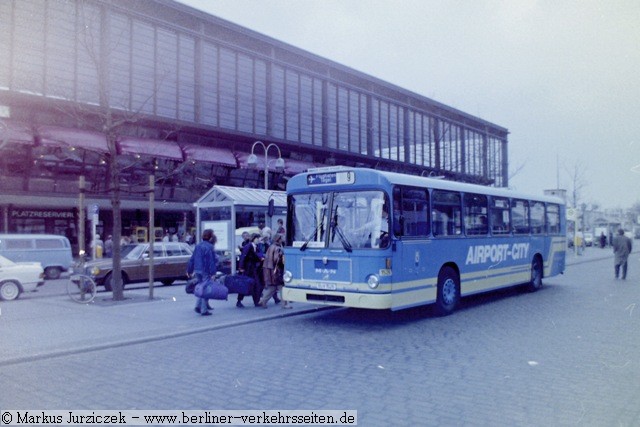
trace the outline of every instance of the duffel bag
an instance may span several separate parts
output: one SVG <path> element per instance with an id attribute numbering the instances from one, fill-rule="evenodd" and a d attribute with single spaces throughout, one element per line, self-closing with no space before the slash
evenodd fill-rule
<path id="1" fill-rule="evenodd" d="M 235 275 L 230 275 L 226 276 L 224 281 L 224 285 L 228 290 L 229 293 L 234 293 L 242 295 L 251 295 L 254 284 L 254 279 L 244 275 L 237 274 Z"/>
<path id="2" fill-rule="evenodd" d="M 207 299 L 222 300 L 227 300 L 228 294 L 228 289 L 221 283 L 219 281 L 210 278 L 198 283 L 195 288 L 194 293 L 196 297 Z"/>

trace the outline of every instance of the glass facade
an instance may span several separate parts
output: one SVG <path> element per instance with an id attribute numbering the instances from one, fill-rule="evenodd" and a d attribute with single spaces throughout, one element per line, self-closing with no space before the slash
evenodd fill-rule
<path id="1" fill-rule="evenodd" d="M 91 104 L 106 102 L 113 108 L 217 129 L 296 146 L 307 146 L 321 158 L 327 159 L 327 151 L 382 161 L 401 168 L 403 164 L 479 179 L 500 186 L 506 185 L 506 130 L 439 105 L 429 105 L 422 97 L 396 94 L 391 87 L 374 88 L 385 84 L 368 80 L 360 75 L 351 79 L 341 78 L 314 65 L 306 65 L 303 60 L 286 62 L 262 47 L 264 40 L 256 40 L 254 49 L 234 44 L 233 38 L 211 36 L 215 31 L 195 31 L 143 13 L 130 14 L 110 2 L 80 2 L 57 0 L 5 0 L 0 3 L 0 91 L 10 91 Z M 104 76 L 106 84 L 100 84 L 100 76 Z M 107 88 L 104 99 L 99 93 Z M 217 25 L 204 20 L 204 25 Z"/>

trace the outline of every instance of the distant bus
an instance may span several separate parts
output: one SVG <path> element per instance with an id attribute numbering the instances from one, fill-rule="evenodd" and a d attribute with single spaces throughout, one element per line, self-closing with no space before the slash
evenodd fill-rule
<path id="1" fill-rule="evenodd" d="M 287 242 L 285 248 L 284 296 L 286 300 L 333 306 L 397 310 L 434 303 L 440 315 L 453 313 L 461 297 L 524 283 L 533 292 L 541 287 L 543 277 L 550 277 L 564 272 L 566 240 L 565 207 L 561 199 L 550 196 L 529 196 L 503 189 L 367 169 L 336 167 L 309 170 L 292 178 L 287 185 Z"/>

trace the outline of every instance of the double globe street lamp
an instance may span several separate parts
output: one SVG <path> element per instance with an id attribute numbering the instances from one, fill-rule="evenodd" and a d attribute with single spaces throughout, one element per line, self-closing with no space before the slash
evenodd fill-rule
<path id="1" fill-rule="evenodd" d="M 270 143 L 269 145 L 265 145 L 262 141 L 256 141 L 252 146 L 250 155 L 247 160 L 247 165 L 250 167 L 256 167 L 258 158 L 254 152 L 256 145 L 260 145 L 264 150 L 265 159 L 264 160 L 264 188 L 268 190 L 268 173 L 269 175 L 268 166 L 268 152 L 270 148 L 274 147 L 278 153 L 278 157 L 275 161 L 275 167 L 277 172 L 282 172 L 285 166 L 285 162 L 281 155 L 281 152 L 278 146 L 274 143 Z"/>

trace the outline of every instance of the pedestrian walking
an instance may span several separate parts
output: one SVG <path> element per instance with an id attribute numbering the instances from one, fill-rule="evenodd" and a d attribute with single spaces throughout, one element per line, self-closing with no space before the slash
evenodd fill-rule
<path id="1" fill-rule="evenodd" d="M 198 282 L 214 277 L 216 273 L 217 260 L 214 248 L 216 241 L 216 237 L 212 229 L 205 229 L 202 234 L 202 241 L 196 246 L 187 266 L 187 273 L 190 277 L 195 276 Z M 212 315 L 209 311 L 210 307 L 206 298 L 197 298 L 196 306 L 194 310 L 198 313 L 204 316 Z"/>
<path id="2" fill-rule="evenodd" d="M 263 266 L 264 288 L 259 304 L 262 308 L 267 308 L 267 304 L 270 298 L 281 292 L 284 284 L 283 278 L 284 264 L 284 255 L 282 249 L 282 236 L 277 234 L 266 252 Z M 291 308 L 284 299 L 282 308 Z M 276 299 L 276 305 L 280 302 Z"/>
<path id="3" fill-rule="evenodd" d="M 92 254 L 93 254 L 95 258 L 103 258 L 104 252 L 104 244 L 99 234 L 96 234 L 93 241 L 91 243 Z"/>
<path id="4" fill-rule="evenodd" d="M 282 236 L 284 238 L 286 233 L 286 229 L 284 228 L 284 224 L 282 219 L 279 218 L 277 221 L 277 225 L 276 234 L 278 234 Z"/>
<path id="5" fill-rule="evenodd" d="M 614 259 L 615 277 L 617 280 L 621 272 L 621 279 L 625 281 L 627 273 L 627 261 L 632 249 L 632 244 L 631 239 L 625 236 L 623 228 L 618 230 L 618 235 L 613 238 L 612 244 L 615 257 Z"/>
<path id="6" fill-rule="evenodd" d="M 104 250 L 105 250 L 104 254 L 106 258 L 111 258 L 113 253 L 113 240 L 112 235 L 108 235 L 107 239 L 104 243 Z"/>
<path id="7" fill-rule="evenodd" d="M 605 248 L 607 239 L 604 233 L 605 232 L 601 232 L 600 238 L 600 244 L 601 248 Z"/>
<path id="8" fill-rule="evenodd" d="M 254 281 L 254 285 L 252 289 L 252 297 L 255 307 L 259 306 L 260 297 L 262 293 L 261 282 L 258 275 L 261 263 L 264 259 L 264 255 L 259 250 L 259 245 L 261 237 L 260 234 L 255 233 L 251 235 L 250 242 L 244 245 L 240 261 L 240 267 L 246 276 L 250 277 Z M 244 295 L 238 295 L 238 299 L 236 305 L 239 309 L 245 307 L 242 303 Z"/>

